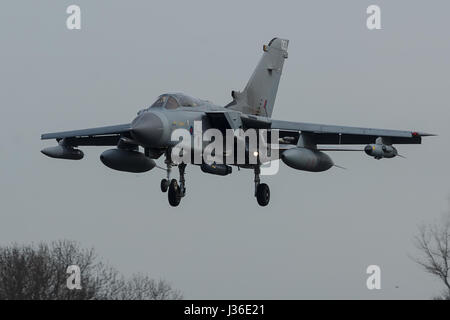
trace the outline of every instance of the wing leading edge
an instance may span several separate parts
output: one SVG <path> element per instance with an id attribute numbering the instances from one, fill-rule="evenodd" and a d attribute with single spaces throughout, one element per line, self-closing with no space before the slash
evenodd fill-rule
<path id="1" fill-rule="evenodd" d="M 280 137 L 294 135 L 305 132 L 309 134 L 316 144 L 332 145 L 335 144 L 367 144 L 374 143 L 376 139 L 380 137 L 388 139 L 393 144 L 421 144 L 421 137 L 430 136 L 434 136 L 434 134 L 423 133 L 419 132 L 411 131 L 380 129 L 370 128 L 329 125 L 309 123 L 272 120 L 271 129 L 276 129 L 280 130 Z"/>
<path id="2" fill-rule="evenodd" d="M 64 139 L 65 143 L 74 146 L 80 146 L 87 145 L 98 146 L 107 145 L 105 146 L 113 145 L 117 145 L 121 135 L 128 133 L 131 129 L 131 124 L 127 123 L 129 124 L 124 124 L 109 126 L 85 129 L 51 133 L 41 134 L 41 140 L 55 139 L 58 141 Z"/>

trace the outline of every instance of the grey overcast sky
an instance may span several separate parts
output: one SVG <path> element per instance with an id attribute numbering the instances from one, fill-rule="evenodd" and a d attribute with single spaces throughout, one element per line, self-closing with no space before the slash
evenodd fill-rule
<path id="1" fill-rule="evenodd" d="M 407 255 L 415 252 L 411 242 L 419 223 L 433 221 L 446 210 L 449 187 L 449 147 L 450 1 L 385 1 L 381 0 L 315 1 L 35 1 L 3 0 L 0 15 L 0 133 L 0 244 L 37 242 L 65 238 L 79 241 L 86 247 L 94 246 L 104 258 L 127 275 L 138 271 L 168 280 L 188 298 L 280 298 L 295 299 L 312 298 L 425 299 L 441 292 L 439 284 L 415 265 Z M 332 169 L 324 173 L 298 172 L 282 164 L 279 175 L 263 178 L 271 186 L 272 198 L 269 207 L 260 208 L 253 197 L 253 173 L 243 170 L 225 178 L 203 174 L 198 167 L 187 167 L 187 196 L 178 208 L 171 208 L 158 187 L 164 172 L 156 169 L 141 175 L 111 171 L 98 160 L 104 148 L 84 148 L 86 158 L 79 162 L 50 159 L 39 152 L 54 141 L 40 141 L 40 133 L 131 122 L 138 110 L 150 104 L 162 92 L 180 91 L 224 105 L 231 100 L 230 91 L 243 88 L 262 53 L 262 45 L 275 36 L 290 39 L 289 55 L 281 81 L 273 115 L 276 119 L 433 132 L 440 136 L 426 139 L 423 145 L 399 146 L 399 151 L 408 158 L 376 161 L 362 153 L 331 153 L 335 162 L 349 170 Z M 71 3 L 81 6 L 82 30 L 70 32 L 66 27 L 66 9 Z M 371 3 L 381 6 L 382 30 L 370 31 L 366 28 L 366 9 Z M 366 288 L 366 266 L 378 264 L 382 271 L 382 289 L 370 291 Z"/>

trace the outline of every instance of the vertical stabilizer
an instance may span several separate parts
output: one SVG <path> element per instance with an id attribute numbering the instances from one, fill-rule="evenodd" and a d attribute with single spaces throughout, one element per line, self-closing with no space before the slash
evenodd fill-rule
<path id="1" fill-rule="evenodd" d="M 248 114 L 271 117 L 273 110 L 279 83 L 284 63 L 284 61 L 288 56 L 287 52 L 289 40 L 274 38 L 269 43 L 263 47 L 264 52 L 257 66 L 249 80 L 245 88 L 242 92 L 232 91 L 233 101 L 225 107 Z"/>

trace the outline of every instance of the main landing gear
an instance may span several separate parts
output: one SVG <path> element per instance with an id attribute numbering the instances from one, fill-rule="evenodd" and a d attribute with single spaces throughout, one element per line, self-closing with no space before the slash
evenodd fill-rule
<path id="1" fill-rule="evenodd" d="M 179 172 L 180 176 L 179 183 L 174 179 L 170 180 L 170 176 L 172 164 L 167 162 L 166 161 L 167 167 L 167 179 L 161 179 L 161 192 L 168 192 L 168 200 L 170 205 L 174 207 L 178 206 L 181 202 L 181 198 L 185 196 L 186 191 L 185 182 L 185 178 L 184 176 L 185 172 L 186 164 L 182 163 L 178 165 Z"/>
<path id="2" fill-rule="evenodd" d="M 254 169 L 255 176 L 254 180 L 255 186 L 255 196 L 257 199 L 258 204 L 261 206 L 266 206 L 269 204 L 270 198 L 270 190 L 268 185 L 264 183 L 260 183 L 260 167 L 256 166 Z"/>
<path id="3" fill-rule="evenodd" d="M 178 206 L 186 193 L 185 180 L 185 172 L 186 164 L 184 163 L 179 164 L 178 166 L 180 177 L 178 182 L 176 179 L 170 179 L 170 175 L 173 164 L 169 161 L 166 160 L 167 170 L 167 178 L 161 180 L 161 192 L 168 192 L 168 200 L 170 205 L 174 207 Z M 260 182 L 260 166 L 254 166 L 254 186 L 255 188 L 254 195 L 256 198 L 259 205 L 264 207 L 268 205 L 270 201 L 270 190 L 268 185 Z"/>

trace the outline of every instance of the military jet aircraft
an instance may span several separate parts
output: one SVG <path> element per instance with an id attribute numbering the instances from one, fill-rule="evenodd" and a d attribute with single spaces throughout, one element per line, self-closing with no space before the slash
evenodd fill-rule
<path id="1" fill-rule="evenodd" d="M 101 154 L 100 159 L 105 165 L 115 170 L 138 173 L 150 170 L 157 166 L 155 160 L 164 155 L 165 170 L 168 177 L 161 180 L 161 191 L 167 193 L 170 206 L 178 206 L 182 198 L 186 195 L 185 174 L 186 162 L 176 163 L 172 160 L 171 151 L 180 141 L 172 141 L 171 135 L 175 129 L 183 128 L 192 132 L 193 121 L 201 121 L 201 130 L 215 128 L 221 131 L 228 129 L 257 130 L 266 130 L 270 133 L 277 131 L 279 147 L 279 158 L 286 164 L 294 169 L 315 172 L 325 171 L 334 166 L 333 160 L 323 151 L 356 151 L 352 149 L 339 149 L 334 145 L 365 145 L 364 149 L 359 149 L 375 159 L 392 158 L 399 155 L 393 144 L 420 144 L 423 137 L 432 135 L 415 131 L 406 131 L 340 126 L 276 120 L 271 118 L 284 62 L 288 55 L 288 40 L 275 38 L 263 47 L 263 54 L 245 88 L 241 92 L 231 91 L 232 101 L 224 106 L 218 106 L 208 101 L 197 99 L 184 94 L 161 94 L 149 108 L 139 111 L 137 116 L 131 123 L 87 129 L 43 134 L 40 139 L 56 139 L 59 145 L 43 149 L 42 153 L 53 158 L 78 160 L 83 158 L 83 152 L 77 147 L 84 146 L 115 146 Z M 254 194 L 259 205 L 264 206 L 268 205 L 270 198 L 270 191 L 267 184 L 261 183 L 260 176 L 262 163 L 258 160 L 253 163 L 199 163 L 189 162 L 200 166 L 203 172 L 219 175 L 226 175 L 232 173 L 232 166 L 254 170 Z M 172 166 L 177 166 L 179 170 L 179 181 L 170 178 Z M 258 154 L 247 147 L 246 152 L 258 159 Z M 272 146 L 270 135 L 266 144 Z"/>

